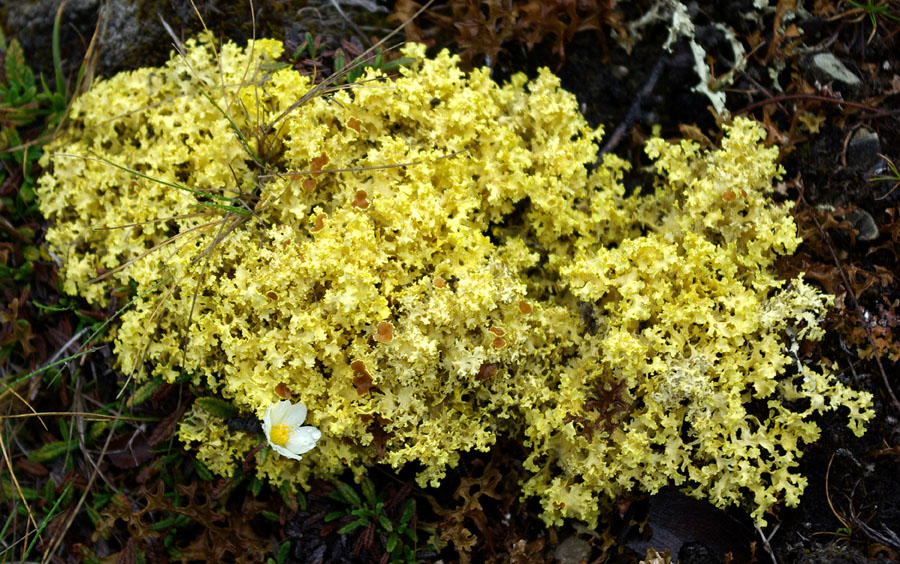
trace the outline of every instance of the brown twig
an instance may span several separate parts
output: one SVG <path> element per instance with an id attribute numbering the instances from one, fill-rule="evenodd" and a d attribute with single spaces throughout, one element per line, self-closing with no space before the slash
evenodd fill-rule
<path id="1" fill-rule="evenodd" d="M 750 73 L 742 73 L 742 78 L 747 80 L 771 99 L 775 98 L 775 96 L 770 90 L 766 88 L 760 83 L 752 77 Z M 785 114 L 789 113 L 787 109 L 779 102 L 774 102 Z"/>
<path id="2" fill-rule="evenodd" d="M 868 111 L 876 114 L 868 117 L 883 117 L 900 113 L 900 110 L 883 111 L 868 105 L 825 96 L 810 94 L 792 94 L 773 97 L 751 104 L 734 113 L 737 115 L 744 114 L 766 105 L 779 103 L 785 101 L 798 99 L 824 102 L 848 106 Z"/>
<path id="3" fill-rule="evenodd" d="M 830 488 L 829 483 L 830 471 L 834 458 L 837 453 L 835 452 L 831 456 L 826 469 L 825 482 L 825 487 L 826 499 L 829 507 L 834 515 L 843 526 L 846 529 L 852 531 L 852 524 L 845 519 L 842 515 L 837 512 L 832 502 L 830 495 Z"/>
<path id="4" fill-rule="evenodd" d="M 842 167 L 846 168 L 848 166 L 847 161 L 847 154 L 850 142 L 852 137 L 856 130 L 860 128 L 863 124 L 857 124 L 850 128 L 845 137 L 843 144 L 841 156 L 841 163 Z"/>
<path id="5" fill-rule="evenodd" d="M 639 117 L 643 104 L 650 95 L 668 62 L 668 56 L 661 56 L 654 65 L 646 82 L 627 111 L 625 116 L 614 132 L 600 150 L 596 164 L 598 167 L 604 154 L 613 151 L 627 131 L 631 129 Z"/>

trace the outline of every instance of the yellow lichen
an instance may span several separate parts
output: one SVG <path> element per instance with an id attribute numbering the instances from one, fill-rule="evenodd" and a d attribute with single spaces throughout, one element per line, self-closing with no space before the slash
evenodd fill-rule
<path id="1" fill-rule="evenodd" d="M 795 505 L 806 481 L 795 472 L 802 446 L 819 435 L 812 415 L 846 406 L 854 433 L 871 417 L 868 395 L 844 387 L 827 369 L 808 366 L 798 356 L 798 341 L 822 337 L 818 325 L 829 300 L 801 280 L 779 281 L 772 270 L 777 256 L 793 252 L 799 241 L 789 211 L 769 200 L 777 150 L 763 147 L 758 126 L 737 118 L 716 151 L 654 138 L 647 145 L 662 180 L 657 187 L 626 197 L 622 177 L 629 164 L 609 154 L 594 168 L 601 131 L 590 128 L 554 75 L 543 69 L 532 82 L 519 73 L 500 86 L 482 68 L 465 75 L 446 51 L 428 60 L 421 45 L 406 46 L 405 54 L 417 61 L 394 79 L 369 70 L 364 84 L 307 101 L 270 129 L 263 128 L 312 86 L 294 70 L 264 71 L 283 48 L 277 41 L 257 41 L 246 51 L 226 42 L 217 62 L 208 40 L 187 42 L 188 60 L 175 57 L 163 68 L 138 70 L 101 81 L 73 104 L 70 134 L 54 142 L 43 162 L 52 169 L 38 181 L 41 210 L 54 224 L 47 241 L 64 262 L 64 289 L 101 304 L 113 287 L 134 282 L 138 294 L 114 333 L 119 368 L 172 381 L 183 374 L 258 417 L 285 394 L 309 407 L 309 424 L 322 431 L 318 445 L 296 462 L 263 450 L 255 454 L 258 475 L 293 487 L 379 461 L 398 467 L 417 461 L 420 484 L 437 484 L 465 451 L 488 450 L 500 434 L 524 433 L 529 450 L 524 494 L 540 496 L 548 523 L 567 517 L 593 522 L 610 499 L 636 487 L 652 492 L 669 483 L 720 505 L 745 503 L 758 521 L 777 499 Z M 194 408 L 183 420 L 178 434 L 214 472 L 230 474 L 259 441 Z M 252 215 L 241 216 L 208 206 L 210 191 L 253 204 Z M 122 270 L 112 270 L 158 245 L 157 249 Z M 88 281 L 111 270 L 101 283 Z"/>

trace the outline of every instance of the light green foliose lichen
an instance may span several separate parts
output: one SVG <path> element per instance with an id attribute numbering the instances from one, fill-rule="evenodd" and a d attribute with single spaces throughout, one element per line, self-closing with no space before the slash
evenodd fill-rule
<path id="1" fill-rule="evenodd" d="M 813 415 L 846 406 L 854 433 L 872 416 L 869 395 L 846 388 L 826 369 L 806 365 L 796 356 L 799 340 L 821 338 L 818 324 L 830 300 L 799 279 L 786 282 L 775 277 L 773 262 L 799 244 L 789 211 L 767 199 L 779 169 L 756 124 L 737 118 L 716 152 L 654 138 L 647 146 L 661 179 L 656 187 L 626 198 L 621 176 L 629 165 L 610 154 L 592 171 L 601 132 L 587 126 L 572 97 L 546 69 L 530 82 L 520 74 L 501 87 L 482 69 L 464 75 L 446 52 L 427 60 L 420 45 L 404 50 L 417 61 L 393 80 L 369 70 L 369 81 L 301 105 L 269 132 L 260 130 L 311 88 L 307 79 L 290 69 L 264 71 L 283 48 L 277 41 L 257 40 L 250 51 L 224 43 L 217 63 L 209 41 L 187 42 L 188 60 L 175 57 L 165 67 L 120 74 L 99 83 L 74 103 L 69 138 L 55 141 L 43 162 L 52 169 L 38 182 L 41 210 L 54 224 L 46 239 L 62 261 L 65 290 L 102 304 L 111 288 L 133 281 L 140 295 L 115 332 L 119 368 L 174 381 L 182 365 L 195 383 L 219 392 L 244 412 L 261 416 L 286 390 L 309 407 L 307 422 L 323 432 L 317 447 L 295 462 L 265 450 L 256 454 L 259 475 L 305 488 L 309 476 L 326 477 L 380 461 L 396 467 L 418 462 L 420 484 L 437 484 L 465 451 L 490 449 L 500 434 L 524 433 L 529 453 L 524 493 L 540 497 L 547 523 L 571 517 L 593 523 L 613 498 L 635 488 L 653 492 L 669 482 L 721 506 L 744 502 L 758 521 L 778 499 L 794 506 L 806 482 L 795 470 L 801 447 L 819 436 Z M 213 471 L 229 475 L 258 442 L 195 407 L 182 421 L 179 435 Z M 211 199 L 146 178 L 236 196 L 256 206 L 250 218 L 196 205 Z M 183 233 L 100 283 L 88 281 Z M 235 125 L 269 166 L 257 167 L 234 130 Z M 316 175 L 271 175 L 321 169 Z"/>

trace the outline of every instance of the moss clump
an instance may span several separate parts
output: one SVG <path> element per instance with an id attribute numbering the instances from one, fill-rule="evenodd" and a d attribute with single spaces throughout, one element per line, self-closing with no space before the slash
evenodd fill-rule
<path id="1" fill-rule="evenodd" d="M 219 392 L 242 410 L 260 416 L 286 393 L 309 408 L 308 422 L 323 432 L 317 447 L 295 462 L 264 451 L 257 454 L 258 472 L 274 481 L 305 486 L 309 475 L 332 476 L 350 465 L 420 463 L 419 482 L 437 484 L 465 450 L 487 450 L 501 433 L 524 432 L 531 451 L 524 491 L 541 497 L 548 523 L 567 516 L 593 522 L 610 498 L 635 487 L 653 491 L 670 482 L 722 505 L 748 501 L 757 519 L 780 498 L 793 505 L 806 482 L 794 470 L 801 446 L 818 436 L 812 415 L 846 405 L 854 432 L 871 416 L 868 398 L 796 358 L 799 340 L 819 337 L 818 324 L 828 300 L 800 280 L 777 281 L 772 268 L 777 255 L 793 252 L 798 242 L 789 212 L 769 200 L 776 151 L 762 147 L 759 128 L 737 119 L 717 152 L 655 139 L 647 147 L 661 174 L 655 192 L 625 198 L 621 177 L 628 164 L 609 155 L 591 172 L 601 132 L 587 127 L 573 98 L 546 69 L 530 83 L 523 74 L 500 86 L 482 69 L 464 75 L 446 52 L 427 60 L 420 45 L 405 49 L 417 62 L 393 80 L 369 70 L 368 83 L 303 104 L 272 130 L 261 129 L 311 87 L 306 78 L 290 70 L 264 71 L 281 52 L 281 43 L 263 39 L 245 51 L 225 43 L 217 61 L 209 41 L 188 42 L 188 59 L 174 58 L 164 67 L 121 74 L 98 84 L 74 104 L 71 139 L 57 141 L 39 190 L 42 211 L 54 222 L 47 241 L 64 260 L 65 289 L 99 303 L 114 285 L 136 282 L 140 298 L 123 316 L 115 336 L 119 367 L 174 380 L 182 365 L 194 382 Z M 218 446 L 197 452 L 212 470 L 228 475 L 253 444 L 195 409 L 182 423 L 180 434 L 186 442 Z M 211 191 L 254 206 L 252 217 L 209 207 Z M 181 236 L 95 285 L 88 281 L 177 235 Z M 233 128 L 268 155 L 260 168 Z M 593 318 L 583 316 L 584 303 L 593 305 Z M 125 164 L 143 177 L 109 163 Z"/>

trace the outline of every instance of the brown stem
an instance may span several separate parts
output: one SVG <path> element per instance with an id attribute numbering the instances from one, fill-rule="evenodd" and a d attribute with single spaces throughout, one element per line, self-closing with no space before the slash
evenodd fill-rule
<path id="1" fill-rule="evenodd" d="M 876 108 L 867 105 L 825 96 L 810 94 L 792 94 L 773 97 L 751 104 L 736 112 L 736 115 L 747 113 L 765 105 L 777 103 L 784 101 L 797 99 L 817 101 L 844 105 L 876 113 L 880 117 L 898 113 L 898 111 L 883 112 Z"/>

